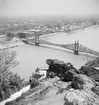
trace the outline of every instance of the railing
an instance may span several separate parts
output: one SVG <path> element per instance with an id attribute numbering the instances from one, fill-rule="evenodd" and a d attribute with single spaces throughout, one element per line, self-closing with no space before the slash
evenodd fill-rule
<path id="1" fill-rule="evenodd" d="M 6 91 L 2 91 L 0 94 L 0 102 L 1 102 L 9 98 L 10 98 L 10 96 L 19 91 L 25 87 L 29 85 L 28 81 L 27 83 L 20 84 L 18 87 L 14 86 L 14 87 L 9 89 Z"/>

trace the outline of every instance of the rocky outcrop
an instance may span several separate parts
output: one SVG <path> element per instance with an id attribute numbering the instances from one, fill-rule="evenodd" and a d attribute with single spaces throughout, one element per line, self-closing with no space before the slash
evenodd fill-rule
<path id="1" fill-rule="evenodd" d="M 64 96 L 65 104 L 63 105 L 99 105 L 99 97 L 96 95 L 91 91 L 78 90 L 77 88 L 77 90 L 73 89 L 69 89 L 66 93 L 65 98 Z"/>
<path id="2" fill-rule="evenodd" d="M 78 74 L 75 69 L 72 69 L 64 73 L 64 75 L 62 75 L 62 79 L 60 80 L 67 82 L 68 81 L 72 81 L 72 80 L 74 76 L 74 75 Z"/>
<path id="3" fill-rule="evenodd" d="M 67 71 L 71 69 L 77 69 L 75 68 L 74 68 L 72 64 L 70 63 L 65 63 L 62 61 L 60 61 L 56 59 L 47 59 L 46 62 L 49 66 L 56 66 L 60 67 L 60 69 L 64 70 L 62 71 Z M 59 68 L 58 67 L 58 69 L 59 69 Z"/>
<path id="4" fill-rule="evenodd" d="M 98 57 L 93 60 L 89 61 L 83 66 L 79 69 L 80 73 L 82 73 L 90 77 L 96 81 L 98 81 L 99 83 L 99 57 Z"/>
<path id="5" fill-rule="evenodd" d="M 99 84 L 97 87 L 97 85 L 91 89 L 93 92 L 99 96 Z"/>
<path id="6" fill-rule="evenodd" d="M 78 70 L 70 63 L 65 63 L 56 59 L 52 60 L 53 59 L 47 59 L 46 62 L 49 66 L 48 70 L 47 71 L 47 76 L 51 77 L 50 78 L 45 80 L 46 81 L 42 81 L 41 86 L 44 86 L 41 88 L 40 86 L 39 90 L 36 91 L 29 96 L 27 98 L 27 95 L 25 100 L 24 98 L 24 103 L 29 103 L 26 105 L 33 105 L 31 104 L 40 105 L 99 105 L 99 82 L 96 81 L 99 81 L 99 72 L 91 63 L 90 65 L 86 64 L 87 65 L 83 66 Z M 34 83 L 33 81 L 33 85 L 34 87 Z"/>
<path id="7" fill-rule="evenodd" d="M 96 87 L 96 85 L 98 85 L 94 80 L 86 76 L 81 74 L 78 74 L 74 76 L 73 79 L 71 86 L 73 88 L 71 88 L 65 92 L 67 93 L 66 94 L 64 98 L 65 102 L 65 105 L 99 105 L 99 96 L 95 93 Z M 91 90 L 94 89 L 94 91 Z"/>
<path id="8" fill-rule="evenodd" d="M 93 66 L 88 66 L 88 65 L 87 63 L 84 67 L 83 65 L 78 71 L 76 68 L 75 69 L 71 63 L 64 63 L 63 61 L 59 61 L 55 59 L 56 60 L 48 59 L 47 58 L 46 62 L 49 66 L 48 72 L 52 72 L 61 79 L 60 80 L 66 81 L 63 83 L 65 84 L 60 87 L 62 88 L 59 88 L 58 94 L 66 92 L 65 95 L 64 99 L 65 101 L 64 105 L 99 105 L 99 83 L 97 82 L 95 82 L 99 80 L 99 70 L 98 70 Z M 71 82 L 66 82 L 69 81 Z"/>
<path id="9" fill-rule="evenodd" d="M 99 82 L 99 69 L 98 71 L 95 67 L 87 66 L 83 66 L 79 69 L 80 73 L 81 73 L 90 77 L 95 80 Z"/>
<path id="10" fill-rule="evenodd" d="M 84 65 L 94 67 L 99 67 L 99 57 L 95 57 L 97 58 L 94 58 L 94 60 L 89 61 Z"/>
<path id="11" fill-rule="evenodd" d="M 83 89 L 86 90 L 90 90 L 98 84 L 94 81 L 94 80 L 90 78 L 85 75 L 79 74 L 75 75 L 74 76 L 72 82 L 72 87 L 75 89 L 81 89 L 79 90 Z"/>
<path id="12" fill-rule="evenodd" d="M 46 62 L 49 66 L 48 72 L 50 75 L 50 72 L 52 72 L 57 76 L 61 78 L 62 80 L 67 81 L 72 81 L 73 75 L 77 73 L 79 73 L 77 69 L 73 67 L 74 66 L 70 63 L 64 63 L 63 61 L 59 61 L 55 59 L 54 60 L 50 59 L 47 59 Z"/>

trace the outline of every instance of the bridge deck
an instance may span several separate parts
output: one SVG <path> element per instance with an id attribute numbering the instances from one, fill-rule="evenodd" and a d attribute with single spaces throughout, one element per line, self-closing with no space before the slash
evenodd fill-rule
<path id="1" fill-rule="evenodd" d="M 55 46 L 67 49 L 74 51 L 86 53 L 91 54 L 98 56 L 99 56 L 99 52 L 93 50 L 80 44 L 77 42 L 73 44 L 59 44 L 47 41 L 41 38 L 35 38 L 28 40 L 34 43 L 43 44 L 54 46 Z"/>

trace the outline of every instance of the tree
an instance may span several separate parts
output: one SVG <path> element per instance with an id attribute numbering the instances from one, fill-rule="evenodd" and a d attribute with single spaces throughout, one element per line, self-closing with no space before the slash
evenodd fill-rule
<path id="1" fill-rule="evenodd" d="M 19 75 L 17 73 L 13 75 L 10 75 L 9 81 L 10 81 L 9 85 L 12 89 L 14 86 L 18 87 L 24 80 L 25 79 L 21 79 Z"/>
<path id="2" fill-rule="evenodd" d="M 0 53 L 0 89 L 3 90 L 6 84 L 7 87 L 9 87 L 10 80 L 11 76 L 15 75 L 10 71 L 10 68 L 12 68 L 16 66 L 17 64 L 18 66 L 18 62 L 15 60 L 16 56 L 16 52 L 14 51 L 11 52 L 7 50 L 1 50 Z"/>
<path id="3" fill-rule="evenodd" d="M 8 42 L 9 41 L 13 39 L 15 35 L 13 34 L 15 33 L 8 32 L 6 37 L 7 37 Z"/>

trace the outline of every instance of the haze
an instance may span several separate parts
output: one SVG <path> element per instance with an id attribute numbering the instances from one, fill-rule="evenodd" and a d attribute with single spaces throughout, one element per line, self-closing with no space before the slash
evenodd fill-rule
<path id="1" fill-rule="evenodd" d="M 0 17 L 23 17 L 38 16 L 38 15 L 40 16 L 59 15 L 66 16 L 64 15 L 73 16 L 80 16 L 95 15 L 99 15 L 99 0 L 0 0 Z"/>

